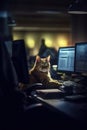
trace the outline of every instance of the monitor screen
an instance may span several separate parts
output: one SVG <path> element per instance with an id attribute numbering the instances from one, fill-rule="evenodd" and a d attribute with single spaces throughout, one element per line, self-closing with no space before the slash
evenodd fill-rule
<path id="1" fill-rule="evenodd" d="M 80 43 L 76 43 L 75 50 L 75 72 L 86 73 L 87 73 L 87 42 L 82 42 Z"/>
<path id="2" fill-rule="evenodd" d="M 74 61 L 75 51 L 75 47 L 60 47 L 58 53 L 58 71 L 65 72 L 74 72 Z"/>
<path id="3" fill-rule="evenodd" d="M 26 83 L 25 84 L 29 83 L 29 77 L 28 70 L 27 57 L 26 53 L 25 44 L 24 40 L 14 40 L 12 46 L 12 57 L 13 63 L 15 67 L 16 72 L 18 77 L 18 81 L 22 83 Z"/>

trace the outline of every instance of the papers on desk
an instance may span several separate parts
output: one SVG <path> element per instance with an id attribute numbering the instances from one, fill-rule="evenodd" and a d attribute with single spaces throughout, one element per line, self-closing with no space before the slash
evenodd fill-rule
<path id="1" fill-rule="evenodd" d="M 42 98 L 47 99 L 56 99 L 63 98 L 65 96 L 64 92 L 60 91 L 62 90 L 56 89 L 43 89 L 39 90 L 36 90 L 36 94 Z"/>

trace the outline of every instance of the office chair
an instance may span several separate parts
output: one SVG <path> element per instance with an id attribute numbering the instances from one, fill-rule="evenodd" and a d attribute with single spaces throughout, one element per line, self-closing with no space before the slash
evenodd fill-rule
<path id="1" fill-rule="evenodd" d="M 33 101 L 31 97 L 29 98 L 28 98 L 31 91 L 39 87 L 40 88 L 42 87 L 41 84 L 34 84 L 30 86 L 29 86 L 28 90 L 21 91 L 18 88 L 18 81 L 15 69 L 10 56 L 9 55 L 8 51 L 5 45 L 4 41 L 0 41 L 0 122 L 1 120 L 0 128 L 3 129 L 9 128 L 9 130 L 12 129 L 22 128 L 23 129 L 28 128 L 33 128 L 37 129 L 37 128 L 41 129 L 39 123 L 42 123 L 42 125 L 45 123 L 45 127 L 47 128 L 47 126 L 46 124 L 48 119 L 48 122 L 50 118 L 49 116 L 51 115 L 47 107 L 46 109 L 41 103 L 37 103 L 36 101 Z M 44 120 L 44 115 L 47 120 L 45 121 Z M 43 116 L 43 120 L 42 118 Z M 34 125 L 35 123 L 35 127 Z M 28 94 L 27 92 L 28 91 Z"/>
<path id="2" fill-rule="evenodd" d="M 11 58 L 9 55 L 8 51 L 5 45 L 5 42 L 4 41 L 0 41 L 0 96 L 3 104 L 2 104 L 3 108 L 5 107 L 3 106 L 4 104 L 7 109 L 8 107 L 8 109 L 12 107 L 13 103 L 15 100 L 15 98 L 18 98 L 15 103 L 15 105 L 19 102 L 20 104 L 22 100 L 20 100 L 18 101 L 19 98 L 22 99 L 24 96 L 22 92 L 15 91 L 17 90 L 15 89 L 18 85 L 18 82 L 16 74 L 15 69 L 12 63 Z"/>
<path id="3" fill-rule="evenodd" d="M 26 100 L 26 92 L 22 91 L 21 92 L 18 88 L 17 90 L 18 86 L 18 83 L 19 85 L 15 69 L 10 56 L 9 55 L 7 48 L 5 44 L 5 41 L 1 40 L 0 43 L 0 114 L 1 122 L 2 126 L 6 128 L 6 126 L 2 124 L 6 123 L 8 125 L 13 119 L 14 121 L 13 120 L 14 124 L 16 120 L 20 120 L 21 119 L 22 121 L 24 113 L 24 112 L 30 109 L 32 109 L 36 107 L 36 108 L 40 106 L 42 105 L 40 104 L 38 104 L 35 102 L 34 101 L 32 105 L 32 102 L 30 103 L 25 107 L 24 101 Z M 21 118 L 22 116 L 22 120 Z"/>

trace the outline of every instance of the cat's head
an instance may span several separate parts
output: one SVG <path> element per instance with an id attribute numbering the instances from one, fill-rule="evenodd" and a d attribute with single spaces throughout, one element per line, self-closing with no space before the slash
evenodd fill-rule
<path id="1" fill-rule="evenodd" d="M 44 58 L 40 58 L 40 56 L 36 56 L 36 60 L 35 64 L 36 62 L 36 67 L 38 70 L 39 71 L 44 72 L 48 72 L 50 68 L 50 56 Z"/>

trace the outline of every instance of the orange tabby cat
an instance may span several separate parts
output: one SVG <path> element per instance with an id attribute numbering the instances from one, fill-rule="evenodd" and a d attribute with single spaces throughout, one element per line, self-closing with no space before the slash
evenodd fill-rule
<path id="1" fill-rule="evenodd" d="M 61 84 L 62 86 L 62 84 L 58 82 L 58 81 L 51 78 L 50 69 L 50 56 L 49 56 L 45 58 L 41 58 L 38 56 L 36 56 L 36 60 L 33 68 L 29 71 L 30 79 L 29 84 L 37 83 L 41 83 L 45 86 L 43 87 L 50 88 L 58 88 Z"/>

